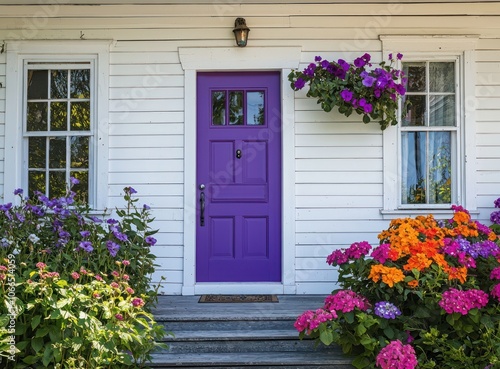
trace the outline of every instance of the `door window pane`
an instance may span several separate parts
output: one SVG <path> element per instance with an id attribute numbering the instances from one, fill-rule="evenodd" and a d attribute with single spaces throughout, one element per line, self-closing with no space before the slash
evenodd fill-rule
<path id="1" fill-rule="evenodd" d="M 260 91 L 256 91 L 254 92 L 247 92 L 247 105 L 246 103 L 247 111 L 247 125 L 265 125 L 264 116 L 264 92 Z"/>
<path id="2" fill-rule="evenodd" d="M 226 95 L 225 91 L 213 91 L 212 94 L 212 125 L 216 125 L 220 126 L 222 125 L 226 125 Z"/>
<path id="3" fill-rule="evenodd" d="M 243 125 L 243 121 L 244 117 L 243 112 L 243 91 L 231 91 L 229 94 L 229 125 Z"/>

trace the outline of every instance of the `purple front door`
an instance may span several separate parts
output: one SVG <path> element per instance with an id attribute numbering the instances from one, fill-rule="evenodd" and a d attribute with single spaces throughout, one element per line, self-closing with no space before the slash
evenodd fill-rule
<path id="1" fill-rule="evenodd" d="M 280 74 L 275 72 L 223 73 L 199 73 L 197 79 L 197 195 L 196 282 L 281 282 L 281 139 Z"/>

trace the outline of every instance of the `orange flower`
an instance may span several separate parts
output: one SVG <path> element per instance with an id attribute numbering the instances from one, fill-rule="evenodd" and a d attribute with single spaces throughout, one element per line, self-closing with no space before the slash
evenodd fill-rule
<path id="1" fill-rule="evenodd" d="M 489 232 L 488 239 L 488 240 L 493 241 L 495 241 L 497 239 L 497 235 L 493 232 L 491 232 L 490 234 Z"/>
<path id="2" fill-rule="evenodd" d="M 427 268 L 432 264 L 432 260 L 428 259 L 426 255 L 422 253 L 418 253 L 418 254 L 411 256 L 403 267 L 404 270 L 409 271 L 416 269 L 419 271 L 421 271 Z"/>
<path id="3" fill-rule="evenodd" d="M 460 224 L 461 223 L 466 224 L 470 222 L 470 215 L 465 212 L 461 211 L 459 211 L 454 213 L 453 219 L 456 223 Z"/>
<path id="4" fill-rule="evenodd" d="M 390 287 L 392 288 L 396 282 L 398 283 L 404 280 L 404 274 L 400 269 L 392 267 L 388 267 L 378 264 L 372 266 L 368 278 L 373 280 L 374 282 L 378 282 L 380 279 Z"/>
<path id="5" fill-rule="evenodd" d="M 418 280 L 412 280 L 407 283 L 410 288 L 415 288 L 417 287 L 419 283 Z"/>
<path id="6" fill-rule="evenodd" d="M 461 267 L 449 267 L 448 270 L 444 270 L 448 273 L 448 278 L 450 281 L 454 279 L 458 279 L 461 283 L 465 283 L 466 282 L 467 274 L 467 267 L 463 266 Z"/>

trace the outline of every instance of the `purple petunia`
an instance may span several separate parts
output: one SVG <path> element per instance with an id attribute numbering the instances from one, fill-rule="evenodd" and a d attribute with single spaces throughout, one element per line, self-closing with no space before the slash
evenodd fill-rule
<path id="1" fill-rule="evenodd" d="M 490 221 L 494 224 L 500 224 L 500 211 L 494 211 L 496 212 L 492 212 L 490 216 Z"/>
<path id="2" fill-rule="evenodd" d="M 111 255 L 111 256 L 116 257 L 118 250 L 119 252 L 120 246 L 114 242 L 110 240 L 109 239 L 106 243 L 106 246 L 108 250 Z"/>
<path id="3" fill-rule="evenodd" d="M 23 193 L 23 189 L 19 188 L 14 191 L 14 195 L 22 195 Z"/>
<path id="4" fill-rule="evenodd" d="M 79 244 L 79 248 L 87 252 L 87 253 L 91 253 L 94 249 L 91 242 L 89 241 L 81 241 Z"/>
<path id="5" fill-rule="evenodd" d="M 294 83 L 294 88 L 299 90 L 303 88 L 305 86 L 305 82 L 304 79 L 300 78 L 298 78 Z"/>
<path id="6" fill-rule="evenodd" d="M 90 235 L 90 231 L 86 230 L 82 231 L 79 232 L 82 237 L 84 238 L 88 238 Z"/>
<path id="7" fill-rule="evenodd" d="M 148 245 L 153 246 L 155 245 L 157 241 L 154 237 L 150 236 L 147 236 L 145 239 L 145 241 Z"/>
<path id="8" fill-rule="evenodd" d="M 345 90 L 341 91 L 340 95 L 343 100 L 347 102 L 351 101 L 353 97 L 353 92 L 347 89 L 343 89 Z"/>

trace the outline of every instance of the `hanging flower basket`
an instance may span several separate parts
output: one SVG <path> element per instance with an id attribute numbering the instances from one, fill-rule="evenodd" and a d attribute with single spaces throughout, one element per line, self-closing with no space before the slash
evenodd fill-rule
<path id="1" fill-rule="evenodd" d="M 315 57 L 315 62 L 308 65 L 303 71 L 293 70 L 288 77 L 292 88 L 296 91 L 300 90 L 308 84 L 309 88 L 306 96 L 317 98 L 317 101 L 325 112 L 329 112 L 337 106 L 340 113 L 348 117 L 354 112 L 363 116 L 363 122 L 368 123 L 372 120 L 378 121 L 382 130 L 386 129 L 390 125 L 396 125 L 398 121 L 397 117 L 398 103 L 399 98 L 404 95 L 406 91 L 404 85 L 406 81 L 403 77 L 403 72 L 392 67 L 395 61 L 390 53 L 389 58 L 390 62 L 389 66 L 383 60 L 376 69 L 370 62 L 371 56 L 366 53 L 350 64 L 341 59 L 337 61 L 329 61 L 318 56 Z M 397 59 L 401 60 L 403 54 L 397 54 Z"/>

